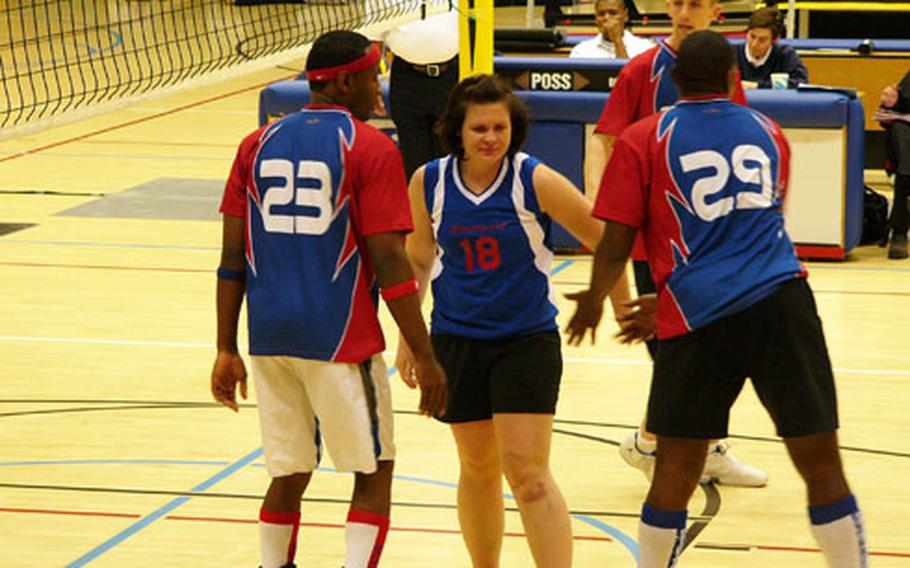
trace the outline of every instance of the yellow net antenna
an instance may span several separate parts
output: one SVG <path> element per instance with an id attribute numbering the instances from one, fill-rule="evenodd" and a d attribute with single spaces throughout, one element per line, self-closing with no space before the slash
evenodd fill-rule
<path id="1" fill-rule="evenodd" d="M 459 14 L 459 58 L 460 80 L 480 73 L 493 74 L 493 54 L 494 0 L 459 0 L 458 6 Z"/>

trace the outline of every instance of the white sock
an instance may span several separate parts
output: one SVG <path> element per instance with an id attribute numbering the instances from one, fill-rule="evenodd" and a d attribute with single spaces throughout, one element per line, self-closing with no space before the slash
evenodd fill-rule
<path id="1" fill-rule="evenodd" d="M 643 454 L 654 454 L 657 449 L 657 439 L 646 439 L 641 435 L 641 430 L 637 430 L 635 437 L 635 446 L 638 451 Z"/>
<path id="2" fill-rule="evenodd" d="M 809 507 L 812 534 L 820 547 L 828 565 L 834 568 L 865 568 L 868 564 L 868 555 L 863 518 L 854 496 L 850 495 L 828 505 Z"/>
<path id="3" fill-rule="evenodd" d="M 274 513 L 261 508 L 259 521 L 261 568 L 280 568 L 292 563 L 296 552 L 297 536 L 301 516 L 299 512 L 293 513 Z"/>
<path id="4" fill-rule="evenodd" d="M 639 568 L 672 568 L 676 563 L 681 553 L 685 542 L 687 511 L 663 511 L 656 509 L 645 503 L 642 510 L 638 533 L 639 547 Z"/>
<path id="5" fill-rule="evenodd" d="M 389 517 L 381 514 L 351 509 L 348 515 L 345 532 L 347 552 L 344 567 L 349 568 L 373 568 L 377 567 L 385 541 L 389 526 Z"/>

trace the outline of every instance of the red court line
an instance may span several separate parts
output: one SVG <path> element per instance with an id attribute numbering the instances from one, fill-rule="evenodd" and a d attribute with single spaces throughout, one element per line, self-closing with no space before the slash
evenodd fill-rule
<path id="1" fill-rule="evenodd" d="M 82 516 L 101 517 L 130 518 L 140 518 L 141 514 L 120 513 L 85 511 L 72 511 L 48 509 L 9 508 L 5 507 L 0 507 L 0 512 L 21 513 L 43 514 L 52 515 Z"/>
<path id="2" fill-rule="evenodd" d="M 123 145 L 133 145 L 166 146 L 199 147 L 237 148 L 237 144 L 225 144 L 211 143 L 189 142 L 165 141 L 117 140 L 92 140 L 85 143 L 92 144 Z"/>
<path id="3" fill-rule="evenodd" d="M 139 514 L 86 511 L 74 511 L 47 509 L 9 508 L 0 508 L 0 512 L 77 516 L 128 518 L 141 518 Z M 241 524 L 258 524 L 258 519 L 245 519 L 221 517 L 187 516 L 183 515 L 167 515 L 164 520 L 203 522 L 211 522 Z M 389 530 L 395 532 L 401 532 L 431 534 L 459 535 L 461 531 L 452 529 L 439 529 L 395 526 L 391 526 Z M 300 527 L 344 529 L 346 525 L 335 523 L 301 522 Z M 578 540 L 608 542 L 612 542 L 613 538 L 593 536 L 574 536 L 573 539 Z M 517 532 L 505 532 L 506 537 L 524 538 L 526 534 Z"/>
<path id="4" fill-rule="evenodd" d="M 170 520 L 197 521 L 232 523 L 249 524 L 257 524 L 259 521 L 255 519 L 246 519 L 173 515 L 169 515 L 164 518 Z M 395 526 L 390 526 L 389 530 L 393 532 L 399 532 L 433 534 L 460 535 L 460 531 L 452 529 L 441 529 Z M 304 527 L 327 528 L 344 529 L 346 525 L 335 523 L 300 522 L 300 526 Z M 609 542 L 613 541 L 611 537 L 588 536 L 573 536 L 574 540 Z M 505 532 L 504 536 L 508 537 L 525 538 L 525 534 L 518 532 Z"/>
<path id="5" fill-rule="evenodd" d="M 818 548 L 804 547 L 775 546 L 769 545 L 756 545 L 755 548 L 759 550 L 793 552 L 809 552 L 818 553 L 822 552 Z M 900 558 L 910 558 L 910 553 L 889 552 L 875 551 L 870 551 L 867 553 L 871 556 L 889 557 Z"/>
<path id="6" fill-rule="evenodd" d="M 0 507 L 0 512 L 77 516 L 128 518 L 141 518 L 139 514 L 88 511 L 71 511 L 63 510 L 16 508 Z M 241 524 L 258 524 L 258 520 L 221 517 L 188 516 L 180 515 L 167 515 L 164 520 L 203 522 L 211 522 Z M 820 549 L 809 547 L 779 546 L 769 545 L 751 545 L 745 544 L 745 548 L 766 551 L 821 553 Z M 413 533 L 459 535 L 460 531 L 452 529 L 439 529 L 393 526 L 389 530 L 395 532 L 408 532 Z M 300 522 L 300 526 L 315 528 L 328 528 L 343 529 L 346 525 L 335 523 Z M 869 551 L 869 556 L 900 558 L 910 558 L 910 553 L 878 551 Z M 612 538 L 607 537 L 575 535 L 572 540 L 586 541 L 613 542 Z M 525 534 L 517 532 L 505 532 L 506 537 L 524 538 Z M 721 546 L 716 543 L 711 546 Z"/>
<path id="7" fill-rule="evenodd" d="M 20 152 L 0 158 L 0 163 L 37 153 L 53 148 L 131 126 L 173 114 L 181 111 L 200 106 L 252 90 L 259 89 L 275 82 L 295 78 L 298 74 L 297 73 L 222 94 L 150 115 L 111 126 L 67 139 L 55 142 Z"/>

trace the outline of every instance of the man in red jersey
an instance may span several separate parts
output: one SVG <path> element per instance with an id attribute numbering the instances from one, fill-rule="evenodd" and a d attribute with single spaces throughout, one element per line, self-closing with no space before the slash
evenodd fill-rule
<path id="1" fill-rule="evenodd" d="M 445 376 L 433 352 L 419 307 L 416 281 L 404 248 L 404 235 L 413 229 L 401 156 L 389 138 L 366 122 L 378 97 L 378 51 L 362 34 L 334 30 L 315 40 L 305 65 L 313 99 L 307 107 L 253 132 L 240 145 L 223 197 L 223 247 L 217 287 L 218 353 L 210 382 L 215 400 L 237 411 L 236 388 L 246 398 L 246 372 L 236 344 L 239 310 L 246 295 L 251 362 L 256 385 L 264 457 L 271 482 L 260 512 L 261 568 L 293 567 L 302 496 L 320 460 L 323 440 L 337 470 L 354 472 L 355 482 L 345 531 L 347 568 L 377 567 L 389 525 L 390 494 L 395 448 L 392 439 L 392 409 L 387 372 L 381 354 L 385 345 L 377 313 L 377 287 L 415 356 L 415 376 L 421 388 L 420 413 L 439 416 L 446 407 Z"/>
<path id="2" fill-rule="evenodd" d="M 602 112 L 594 133 L 587 146 L 584 166 L 586 193 L 591 199 L 595 199 L 616 138 L 631 124 L 674 104 L 680 96 L 669 72 L 676 63 L 676 53 L 682 41 L 692 32 L 706 29 L 721 15 L 722 7 L 718 0 L 667 0 L 667 8 L 672 24 L 672 34 L 655 47 L 631 60 L 623 69 Z M 736 459 L 726 445 L 715 440 L 711 443 L 702 481 L 715 481 L 723 484 L 760 487 L 767 483 L 767 474 Z M 639 429 L 622 441 L 619 450 L 621 456 L 628 464 L 641 470 L 648 479 L 653 475 L 657 438 L 645 428 L 646 416 Z M 634 278 L 639 295 L 653 293 L 655 288 L 642 241 L 639 236 L 632 253 Z M 738 76 L 732 88 L 731 98 L 735 103 L 747 104 Z M 653 358 L 659 343 L 654 338 L 646 343 Z"/>
<path id="3" fill-rule="evenodd" d="M 838 447 L 838 420 L 836 387 L 821 322 L 804 270 L 784 227 L 783 204 L 789 181 L 789 145 L 779 125 L 759 112 L 729 100 L 730 83 L 735 79 L 734 55 L 724 37 L 707 29 L 691 33 L 681 44 L 672 74 L 682 97 L 672 107 L 630 125 L 617 140 L 593 214 L 606 222 L 604 235 L 595 252 L 589 289 L 567 296 L 579 303 L 565 333 L 569 344 L 577 344 L 600 323 L 605 295 L 624 271 L 637 233 L 643 234 L 658 293 L 641 297 L 630 305 L 640 308 L 624 318 L 629 323 L 620 334 L 621 341 L 637 341 L 657 334 L 661 341 L 656 355 L 648 408 L 648 426 L 660 436 L 654 477 L 640 515 L 638 565 L 642 568 L 672 568 L 691 539 L 686 539 L 687 505 L 703 471 L 709 439 L 726 436 L 731 408 L 748 378 L 771 418 L 805 484 L 811 530 L 830 568 L 866 568 L 868 556 L 862 512 L 846 480 Z"/>

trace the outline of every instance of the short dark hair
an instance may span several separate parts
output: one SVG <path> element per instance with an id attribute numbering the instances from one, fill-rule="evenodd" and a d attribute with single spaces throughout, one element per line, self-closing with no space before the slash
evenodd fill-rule
<path id="1" fill-rule="evenodd" d="M 493 75 L 478 74 L 463 80 L 450 92 L 444 113 L 437 122 L 436 129 L 445 152 L 464 158 L 464 147 L 461 134 L 469 104 L 477 104 L 504 103 L 509 110 L 511 125 L 511 138 L 507 154 L 512 157 L 520 150 L 525 141 L 530 120 L 527 109 L 521 99 L 516 95 L 505 81 Z"/>
<path id="2" fill-rule="evenodd" d="M 595 10 L 598 4 L 605 3 L 613 3 L 621 5 L 622 8 L 628 12 L 629 10 L 628 4 L 627 0 L 595 0 L 594 4 Z"/>
<path id="3" fill-rule="evenodd" d="M 751 14 L 748 20 L 747 30 L 751 30 L 757 28 L 766 28 L 771 30 L 773 39 L 781 37 L 783 30 L 783 15 L 775 8 L 765 7 L 756 10 Z"/>
<path id="4" fill-rule="evenodd" d="M 326 33 L 317 38 L 310 50 L 306 62 L 306 71 L 311 71 L 333 67 L 349 63 L 363 56 L 371 44 L 370 39 L 360 33 L 343 30 L 334 30 Z M 327 81 L 310 83 L 311 90 L 321 90 L 325 88 Z"/>
<path id="5" fill-rule="evenodd" d="M 683 95 L 692 95 L 725 93 L 729 90 L 728 75 L 734 65 L 735 59 L 733 50 L 724 36 L 711 30 L 701 30 L 689 34 L 680 45 L 677 54 L 677 60 L 671 72 L 674 81 Z"/>

